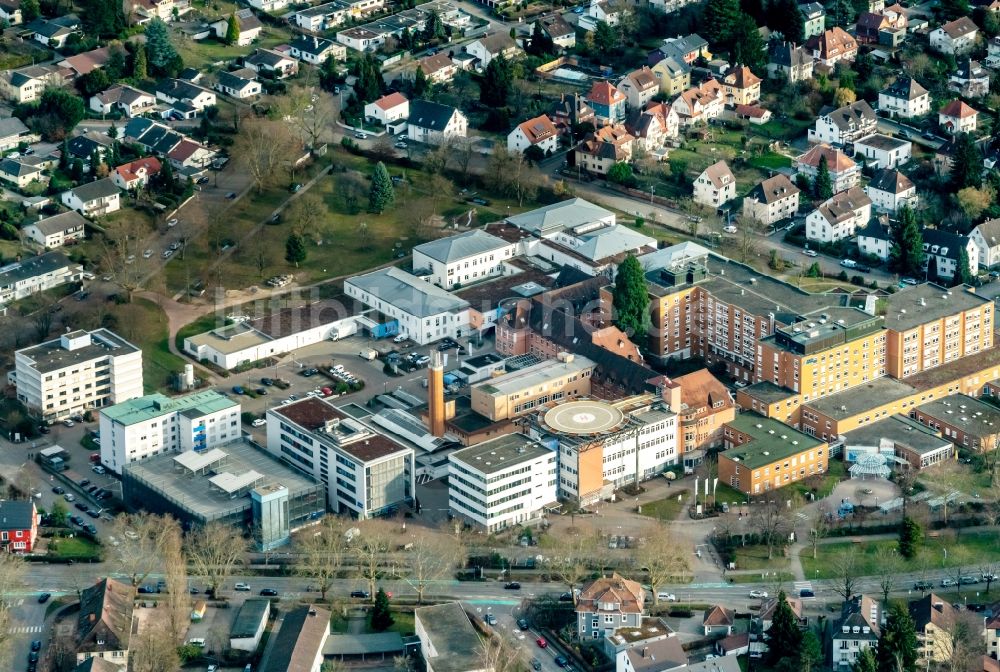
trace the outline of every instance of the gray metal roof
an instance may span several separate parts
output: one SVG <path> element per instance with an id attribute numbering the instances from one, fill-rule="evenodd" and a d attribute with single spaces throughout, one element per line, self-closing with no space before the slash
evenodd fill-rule
<path id="1" fill-rule="evenodd" d="M 449 263 L 495 250 L 510 245 L 506 241 L 479 229 L 428 242 L 414 248 L 414 252 L 418 252 L 437 261 L 444 263 Z"/>
<path id="2" fill-rule="evenodd" d="M 405 312 L 420 318 L 436 315 L 446 312 L 453 312 L 469 307 L 468 302 L 457 298 L 451 294 L 411 274 L 394 267 L 389 267 L 347 280 L 344 285 L 351 285 Z"/>
<path id="3" fill-rule="evenodd" d="M 81 185 L 71 190 L 79 199 L 85 203 L 101 198 L 105 198 L 119 193 L 119 189 L 109 177 L 99 180 Z"/>
<path id="4" fill-rule="evenodd" d="M 86 225 L 90 222 L 86 219 L 75 210 L 70 211 L 59 214 L 31 223 L 25 226 L 33 226 L 39 230 L 43 235 L 50 235 L 71 229 Z"/>
<path id="5" fill-rule="evenodd" d="M 507 222 L 521 229 L 539 235 L 555 233 L 560 230 L 594 222 L 614 215 L 611 211 L 580 198 L 573 198 L 562 202 L 546 206 L 524 213 L 506 218 Z"/>
<path id="6" fill-rule="evenodd" d="M 29 130 L 21 120 L 15 117 L 6 118 L 0 119 L 0 137 L 4 138 L 25 133 Z"/>

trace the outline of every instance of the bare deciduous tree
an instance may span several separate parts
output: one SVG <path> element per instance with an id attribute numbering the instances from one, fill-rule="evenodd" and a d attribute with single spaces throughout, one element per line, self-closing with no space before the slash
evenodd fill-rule
<path id="1" fill-rule="evenodd" d="M 308 146 L 314 148 L 319 144 L 324 133 L 328 130 L 335 120 L 336 113 L 332 98 L 325 95 L 316 95 L 314 101 L 312 92 L 304 87 L 293 87 L 289 93 L 281 98 L 283 118 L 293 127 Z"/>
<path id="2" fill-rule="evenodd" d="M 130 639 L 130 669 L 134 672 L 177 672 L 180 668 L 180 662 L 177 645 L 173 642 L 165 625 L 150 619 L 146 626 Z"/>
<path id="3" fill-rule="evenodd" d="M 255 189 L 259 193 L 267 186 L 273 183 L 281 168 L 291 159 L 295 143 L 291 138 L 286 123 L 261 118 L 251 117 L 244 121 L 233 145 L 233 155 L 251 177 Z"/>
<path id="4" fill-rule="evenodd" d="M 25 563 L 20 556 L 10 553 L 0 553 L 0 594 L 7 595 L 17 591 L 22 584 L 25 572 Z M 0 601 L 0 668 L 14 669 L 10 666 L 13 643 L 16 636 L 12 632 L 12 625 L 14 621 L 12 612 L 15 601 L 5 599 Z"/>
<path id="5" fill-rule="evenodd" d="M 636 560 L 642 568 L 646 570 L 651 591 L 654 605 L 658 605 L 658 587 L 663 585 L 681 576 L 689 570 L 689 562 L 686 554 L 681 550 L 682 546 L 670 533 L 670 528 L 665 525 L 655 525 L 645 529 L 643 535 L 645 542 L 638 550 L 636 554 Z"/>
<path id="6" fill-rule="evenodd" d="M 358 575 L 367 582 L 367 588 L 373 602 L 377 591 L 377 583 L 385 574 L 393 572 L 387 556 L 390 547 L 392 534 L 389 521 L 377 519 L 371 519 L 362 522 L 357 525 L 361 533 L 351 542 L 351 553 L 354 558 Z"/>
<path id="7" fill-rule="evenodd" d="M 133 587 L 140 585 L 148 575 L 160 567 L 164 560 L 163 549 L 169 535 L 165 533 L 172 525 L 176 525 L 173 519 L 143 512 L 116 516 L 112 524 L 112 534 L 119 543 L 111 547 L 110 553 L 120 572 L 127 575 Z"/>
<path id="8" fill-rule="evenodd" d="M 772 501 L 768 502 L 761 502 L 757 505 L 753 506 L 750 515 L 750 524 L 756 531 L 767 548 L 768 552 L 768 559 L 772 559 L 775 547 L 783 545 L 792 527 L 787 510 L 780 501 Z"/>
<path id="9" fill-rule="evenodd" d="M 126 292 L 128 300 L 131 301 L 133 293 L 140 287 L 146 270 L 140 260 L 142 252 L 141 246 L 147 233 L 139 220 L 132 218 L 122 218 L 106 225 L 105 232 L 99 239 L 104 269 L 114 282 Z"/>
<path id="10" fill-rule="evenodd" d="M 568 533 L 555 539 L 543 563 L 554 579 L 566 585 L 576 602 L 576 593 L 575 589 L 591 571 L 590 564 L 595 555 L 595 549 L 600 547 L 599 541 L 593 531 L 588 529 L 578 530 L 573 534 Z"/>
<path id="11" fill-rule="evenodd" d="M 161 518 L 163 526 L 159 534 L 163 537 L 162 556 L 167 593 L 165 604 L 167 610 L 166 627 L 168 635 L 176 647 L 181 644 L 190 619 L 191 609 L 191 599 L 189 591 L 187 571 L 187 559 L 184 553 L 181 530 L 176 521 L 165 516 Z"/>
<path id="12" fill-rule="evenodd" d="M 835 576 L 833 589 L 845 601 L 850 600 L 855 593 L 858 581 L 857 551 L 852 547 L 832 557 L 831 566 Z"/>
<path id="13" fill-rule="evenodd" d="M 888 604 L 889 596 L 894 588 L 899 575 L 903 570 L 903 562 L 897 551 L 898 550 L 894 547 L 880 547 L 876 554 L 878 559 L 877 566 L 878 580 L 880 589 L 883 595 L 883 604 Z"/>
<path id="14" fill-rule="evenodd" d="M 233 527 L 216 522 L 212 522 L 187 535 L 187 552 L 196 574 L 206 579 L 210 592 L 216 594 L 231 575 L 234 569 L 241 561 L 248 545 L 242 535 Z"/>
<path id="15" fill-rule="evenodd" d="M 295 569 L 296 573 L 313 581 L 323 600 L 327 599 L 327 593 L 343 569 L 348 550 L 345 534 L 346 526 L 343 519 L 334 515 L 325 515 L 318 525 L 307 528 L 301 532 L 297 543 L 299 554 Z"/>
<path id="16" fill-rule="evenodd" d="M 434 534 L 418 533 L 408 542 L 404 564 L 409 571 L 406 580 L 416 591 L 418 604 L 422 604 L 425 593 L 431 582 L 438 580 L 452 571 L 464 556 L 464 549 L 457 539 Z"/>
<path id="17" fill-rule="evenodd" d="M 816 509 L 813 515 L 812 524 L 810 531 L 810 538 L 812 549 L 812 556 L 815 560 L 818 555 L 818 548 L 820 541 L 828 535 L 830 530 L 829 517 L 829 512 L 825 506 L 820 504 Z"/>
<path id="18" fill-rule="evenodd" d="M 483 639 L 481 643 L 480 661 L 482 669 L 497 672 L 516 672 L 516 670 L 525 669 L 526 665 L 524 650 L 520 647 L 515 646 L 505 638 L 494 634 Z"/>

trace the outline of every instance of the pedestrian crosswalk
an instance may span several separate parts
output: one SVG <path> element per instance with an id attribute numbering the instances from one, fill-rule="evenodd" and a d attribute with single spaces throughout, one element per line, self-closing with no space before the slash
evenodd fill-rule
<path id="1" fill-rule="evenodd" d="M 33 625 L 29 626 L 16 626 L 9 629 L 8 632 L 10 634 L 16 634 L 39 633 L 43 631 L 44 627 L 43 625 Z"/>
<path id="2" fill-rule="evenodd" d="M 801 512 L 799 512 L 795 513 L 796 517 L 802 520 L 808 520 L 809 518 L 807 515 Z"/>

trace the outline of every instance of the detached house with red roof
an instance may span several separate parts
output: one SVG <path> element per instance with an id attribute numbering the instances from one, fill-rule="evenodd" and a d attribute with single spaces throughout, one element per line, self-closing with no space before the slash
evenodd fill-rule
<path id="1" fill-rule="evenodd" d="M 402 93 L 394 92 L 365 105 L 364 114 L 366 119 L 386 125 L 405 119 L 409 116 L 409 101 Z"/>
<path id="2" fill-rule="evenodd" d="M 931 48 L 943 53 L 956 55 L 968 52 L 974 47 L 978 33 L 978 27 L 969 17 L 962 17 L 942 25 L 931 32 L 929 38 Z"/>
<path id="3" fill-rule="evenodd" d="M 954 135 L 975 131 L 977 127 L 978 112 L 973 108 L 960 100 L 956 99 L 946 105 L 939 110 L 938 123 L 943 131 Z"/>
<path id="4" fill-rule="evenodd" d="M 853 61 L 857 55 L 858 45 L 856 39 L 839 27 L 833 27 L 816 36 L 809 39 L 804 47 L 811 52 L 815 60 L 824 65 L 831 67 L 840 61 Z"/>
<path id="5" fill-rule="evenodd" d="M 585 99 L 592 109 L 598 122 L 609 124 L 620 122 L 625 120 L 627 97 L 613 85 L 606 81 L 594 82 L 594 84 Z"/>
<path id="6" fill-rule="evenodd" d="M 115 185 L 124 190 L 136 190 L 145 187 L 152 176 L 158 174 L 162 167 L 159 159 L 152 157 L 147 157 L 116 167 L 112 172 L 111 178 Z"/>
<path id="7" fill-rule="evenodd" d="M 681 126 L 689 126 L 699 123 L 707 123 L 709 119 L 719 117 L 724 107 L 724 98 L 722 86 L 717 80 L 711 79 L 699 85 L 686 90 L 672 102 L 672 106 L 678 116 Z"/>
<path id="8" fill-rule="evenodd" d="M 724 76 L 722 81 L 726 105 L 752 105 L 760 100 L 761 84 L 762 80 L 758 77 L 746 66 L 738 66 L 733 68 Z"/>
<path id="9" fill-rule="evenodd" d="M 8 552 L 23 553 L 31 552 L 38 535 L 38 530 L 40 517 L 33 501 L 3 500 L 0 504 L 0 546 Z"/>
<path id="10" fill-rule="evenodd" d="M 641 626 L 645 596 L 645 589 L 637 582 L 624 578 L 615 572 L 611 577 L 600 577 L 582 588 L 576 602 L 577 628 L 580 640 L 599 640 L 621 628 Z"/>
<path id="11" fill-rule="evenodd" d="M 860 179 L 860 167 L 849 157 L 841 151 L 823 143 L 815 146 L 799 157 L 793 163 L 793 167 L 799 174 L 803 174 L 811 180 L 815 179 L 821 160 L 825 158 L 831 179 L 832 186 L 834 193 L 846 190 L 857 185 Z"/>
<path id="12" fill-rule="evenodd" d="M 524 121 L 513 129 L 507 137 L 507 146 L 509 152 L 523 152 L 532 147 L 538 147 L 543 153 L 548 154 L 555 151 L 557 147 L 559 133 L 552 121 L 545 115 L 541 115 L 535 118 Z"/>

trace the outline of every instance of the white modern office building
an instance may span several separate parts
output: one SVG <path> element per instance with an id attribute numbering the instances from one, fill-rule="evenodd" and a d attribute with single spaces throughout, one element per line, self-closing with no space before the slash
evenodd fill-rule
<path id="1" fill-rule="evenodd" d="M 175 398 L 155 394 L 129 400 L 101 410 L 100 417 L 101 463 L 119 475 L 125 465 L 167 452 L 204 451 L 240 438 L 241 405 L 211 389 Z"/>
<path id="2" fill-rule="evenodd" d="M 449 290 L 459 285 L 465 285 L 503 274 L 503 262 L 514 257 L 515 245 L 477 228 L 471 231 L 421 244 L 413 249 L 413 266 L 416 275 L 423 277 L 439 287 Z"/>
<path id="3" fill-rule="evenodd" d="M 558 474 L 557 453 L 533 441 L 523 434 L 509 434 L 454 452 L 449 457 L 449 506 L 451 513 L 489 532 L 493 532 L 539 518 L 544 512 L 545 507 L 556 502 L 558 493 Z"/>
<path id="4" fill-rule="evenodd" d="M 267 449 L 275 457 L 320 481 L 327 490 L 327 508 L 336 513 L 362 519 L 384 514 L 413 501 L 415 484 L 414 450 L 396 443 L 342 412 L 322 399 L 312 397 L 294 403 L 269 409 L 267 413 Z"/>
<path id="5" fill-rule="evenodd" d="M 423 345 L 448 337 L 456 338 L 467 334 L 469 330 L 469 303 L 414 275 L 395 267 L 388 267 L 346 280 L 344 286 L 347 295 L 391 318 L 398 319 L 399 331 L 418 344 Z"/>
<path id="6" fill-rule="evenodd" d="M 142 351 L 106 328 L 89 332 L 81 330 L 65 333 L 59 338 L 15 352 L 15 369 L 8 376 L 8 381 L 16 386 L 18 399 L 33 413 L 37 413 L 44 421 L 53 422 L 91 410 L 98 409 L 141 396 L 143 392 L 142 363 Z"/>

